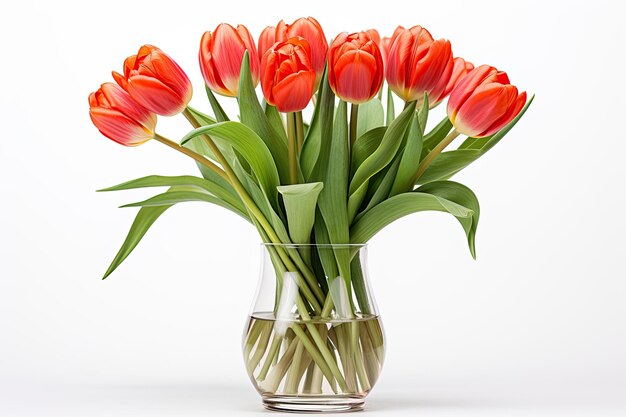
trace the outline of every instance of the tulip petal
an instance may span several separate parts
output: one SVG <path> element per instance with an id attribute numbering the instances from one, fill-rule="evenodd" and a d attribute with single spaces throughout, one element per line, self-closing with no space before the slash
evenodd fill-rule
<path id="1" fill-rule="evenodd" d="M 290 75 L 274 86 L 272 90 L 272 95 L 278 110 L 282 112 L 292 112 L 301 110 L 306 107 L 312 96 L 315 83 L 315 71 L 300 71 Z"/>
<path id="2" fill-rule="evenodd" d="M 137 75 L 128 80 L 128 92 L 133 99 L 143 106 L 159 114 L 166 116 L 171 116 L 180 113 L 185 107 L 187 103 L 183 102 L 179 94 L 155 78 L 139 75 Z"/>

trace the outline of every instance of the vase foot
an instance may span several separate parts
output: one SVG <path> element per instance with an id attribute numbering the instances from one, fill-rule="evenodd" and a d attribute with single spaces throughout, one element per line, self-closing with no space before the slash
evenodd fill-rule
<path id="1" fill-rule="evenodd" d="M 263 404 L 267 410 L 300 413 L 332 413 L 361 411 L 364 407 L 364 396 L 347 396 L 323 396 L 307 395 L 297 396 L 275 395 L 273 396 L 263 396 Z"/>

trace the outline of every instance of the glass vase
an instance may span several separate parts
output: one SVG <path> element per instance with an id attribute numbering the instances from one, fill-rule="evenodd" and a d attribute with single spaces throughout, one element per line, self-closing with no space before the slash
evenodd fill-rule
<path id="1" fill-rule="evenodd" d="M 254 386 L 261 395 L 264 406 L 270 410 L 300 412 L 326 412 L 355 411 L 363 408 L 365 399 L 380 375 L 384 357 L 384 333 L 369 282 L 367 271 L 366 245 L 296 245 L 263 244 L 262 249 L 262 263 L 258 287 L 243 338 L 243 352 L 247 372 Z"/>

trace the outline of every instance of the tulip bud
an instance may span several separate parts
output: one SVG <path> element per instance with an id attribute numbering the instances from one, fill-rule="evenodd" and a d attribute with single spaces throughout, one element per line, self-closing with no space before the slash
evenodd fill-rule
<path id="1" fill-rule="evenodd" d="M 299 111 L 305 108 L 313 95 L 315 84 L 315 73 L 311 61 L 311 50 L 306 40 L 300 37 L 296 37 L 275 44 L 264 54 L 261 64 L 261 85 L 266 101 L 277 108 L 281 112 L 292 112 Z"/>
<path id="2" fill-rule="evenodd" d="M 344 32 L 336 37 L 329 50 L 329 63 L 328 78 L 330 86 L 336 95 L 346 101 L 356 104 L 364 103 L 372 99 L 380 90 L 383 80 L 383 60 L 378 46 L 366 32 L 348 34 Z"/>
<path id="3" fill-rule="evenodd" d="M 474 69 L 474 65 L 471 63 L 464 60 L 463 58 L 458 57 L 454 59 L 452 73 L 447 85 L 440 95 L 436 97 L 429 97 L 430 108 L 432 108 L 439 104 L 444 98 L 448 96 L 461 79 L 466 75 L 472 70 Z"/>
<path id="4" fill-rule="evenodd" d="M 312 66 L 316 73 L 316 86 L 319 85 L 324 69 L 326 61 L 328 49 L 328 43 L 322 28 L 318 21 L 312 17 L 306 18 L 299 18 L 290 25 L 281 20 L 276 27 L 269 26 L 263 31 L 259 40 L 259 53 L 261 57 L 276 42 L 283 42 L 290 38 L 299 37 L 304 38 L 307 42 L 311 51 L 311 60 Z"/>
<path id="5" fill-rule="evenodd" d="M 96 92 L 89 94 L 90 117 L 93 123 L 103 135 L 120 144 L 127 146 L 137 146 L 153 138 L 157 119 L 155 114 L 147 110 L 132 99 L 129 94 L 116 84 L 110 82 L 103 84 Z"/>
<path id="6" fill-rule="evenodd" d="M 236 97 L 238 93 L 241 66 L 245 50 L 249 51 L 251 76 L 254 86 L 258 85 L 259 77 L 259 64 L 255 43 L 247 28 L 239 24 L 236 29 L 228 24 L 219 24 L 214 32 L 205 32 L 201 40 L 199 54 L 200 68 L 205 81 L 211 90 L 221 95 L 232 97 Z"/>
<path id="7" fill-rule="evenodd" d="M 129 93 L 132 98 L 147 109 L 160 115 L 171 116 L 180 113 L 186 107 L 192 96 L 192 88 L 190 80 L 178 64 L 158 48 L 150 45 L 144 45 L 139 50 L 138 54 L 129 57 L 125 60 L 123 75 L 113 71 L 113 77 L 118 84 Z"/>
<path id="8" fill-rule="evenodd" d="M 447 107 L 447 114 L 457 131 L 470 137 L 485 137 L 494 134 L 510 122 L 522 109 L 526 101 L 526 91 L 518 95 L 518 90 L 515 86 L 511 85 L 507 74 L 491 66 L 483 65 L 474 69 L 461 79 L 451 92 Z"/>
<path id="9" fill-rule="evenodd" d="M 418 101 L 418 105 L 423 99 L 425 91 L 430 96 L 439 97 L 445 89 L 452 73 L 453 59 L 450 42 L 442 39 L 435 41 L 427 30 L 419 26 L 415 26 L 410 29 L 401 30 L 393 40 L 390 47 L 386 71 L 387 80 L 391 89 L 405 101 Z"/>

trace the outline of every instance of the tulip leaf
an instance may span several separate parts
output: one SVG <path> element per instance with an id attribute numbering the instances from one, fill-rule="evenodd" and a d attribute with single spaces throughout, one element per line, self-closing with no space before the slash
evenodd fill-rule
<path id="1" fill-rule="evenodd" d="M 225 203 L 241 212 L 245 212 L 245 208 L 237 195 L 230 185 L 222 178 L 218 176 L 219 180 L 215 182 L 205 179 L 192 176 L 167 176 L 151 175 L 122 183 L 114 186 L 99 190 L 99 192 L 125 190 L 152 187 L 176 187 L 194 187 L 198 190 L 203 190 L 211 194 L 220 199 Z"/>
<path id="2" fill-rule="evenodd" d="M 467 187 L 459 183 L 451 181 L 438 181 L 431 182 L 420 187 L 416 191 L 433 195 L 451 201 L 464 207 L 472 211 L 471 217 L 464 217 L 456 216 L 464 229 L 467 237 L 470 251 L 473 258 L 476 259 L 475 240 L 475 236 L 480 214 L 480 208 L 478 200 L 473 191 Z"/>
<path id="3" fill-rule="evenodd" d="M 205 88 L 208 99 L 214 113 L 216 121 L 218 122 L 231 121 L 227 115 L 223 109 L 221 105 L 209 87 L 205 83 Z"/>
<path id="4" fill-rule="evenodd" d="M 354 201 L 360 193 L 356 193 L 361 187 L 366 186 L 367 181 L 391 162 L 395 156 L 402 143 L 405 131 L 413 117 L 415 109 L 416 102 L 410 102 L 403 111 L 391 124 L 387 129 L 379 146 L 357 169 L 350 183 L 349 190 L 349 199 L 353 199 L 352 206 L 358 205 Z"/>
<path id="5" fill-rule="evenodd" d="M 190 106 L 187 106 L 187 108 L 198 122 L 202 125 L 208 125 L 216 123 L 216 120 L 208 115 L 199 111 L 195 109 Z"/>
<path id="6" fill-rule="evenodd" d="M 375 98 L 358 106 L 357 129 L 357 138 L 361 136 L 366 132 L 370 131 L 370 130 L 384 125 L 384 110 L 382 104 L 378 98 Z"/>
<path id="7" fill-rule="evenodd" d="M 367 205 L 364 211 L 364 213 L 389 197 L 394 181 L 397 177 L 400 164 L 401 164 L 402 157 L 399 153 L 394 159 L 380 174 L 384 173 L 380 182 L 377 182 L 374 188 L 374 193 L 367 203 Z"/>
<path id="8" fill-rule="evenodd" d="M 486 153 L 494 146 L 511 130 L 524 114 L 534 99 L 534 95 L 532 95 L 524 107 L 516 117 L 498 132 L 491 136 L 486 138 L 469 138 L 464 141 L 458 149 L 442 153 L 436 157 L 419 179 L 417 183 L 424 184 L 434 181 L 448 179 L 466 167 Z"/>
<path id="9" fill-rule="evenodd" d="M 414 191 L 396 195 L 375 206 L 361 217 L 351 228 L 351 243 L 365 243 L 385 227 L 400 218 L 413 213 L 424 211 L 438 211 L 450 213 L 462 222 L 464 229 L 470 222 L 462 219 L 471 219 L 475 214 L 472 209 L 449 199 L 437 195 L 438 190 L 427 190 L 434 193 Z M 469 195 L 464 195 L 463 199 L 459 196 L 458 201 L 472 205 L 464 199 Z M 469 227 L 469 233 L 473 235 L 475 231 L 475 226 Z M 468 241 L 472 241 L 469 248 L 473 249 L 473 237 L 468 236 Z"/>
<path id="10" fill-rule="evenodd" d="M 283 183 L 289 183 L 289 164 L 287 146 L 283 135 L 276 131 L 268 119 L 257 97 L 252 79 L 248 51 L 246 51 L 243 58 L 240 75 L 238 104 L 240 112 L 241 122 L 252 130 L 263 140 L 275 162 L 278 172 Z"/>
<path id="11" fill-rule="evenodd" d="M 313 183 L 288 185 L 278 187 L 278 191 L 282 195 L 288 222 L 289 234 L 293 243 L 302 244 L 310 243 L 310 237 L 315 219 L 315 213 L 319 194 L 323 187 L 323 183 L 317 182 Z"/>
<path id="12" fill-rule="evenodd" d="M 280 134 L 281 138 L 287 143 L 287 138 L 284 121 L 281 115 L 276 108 L 276 107 L 271 105 L 264 101 L 263 102 L 264 111 L 269 122 L 273 129 Z"/>
<path id="13" fill-rule="evenodd" d="M 329 158 L 333 132 L 333 125 L 335 106 L 335 96 L 330 87 L 328 81 L 328 75 L 326 70 L 320 86 L 318 97 L 317 110 L 318 114 L 314 125 L 312 125 L 310 130 L 316 129 L 316 124 L 319 132 L 319 144 L 314 166 L 311 172 L 311 181 L 317 181 L 324 182 Z M 306 142 L 313 138 L 307 138 Z"/>
<path id="14" fill-rule="evenodd" d="M 453 126 L 447 116 L 440 122 L 431 130 L 428 134 L 424 135 L 422 151 L 420 161 L 437 145 L 446 137 L 451 130 Z"/>
<path id="15" fill-rule="evenodd" d="M 368 131 L 357 138 L 352 148 L 351 159 L 351 178 L 353 177 L 358 167 L 379 147 L 387 128 L 383 126 Z"/>
<path id="16" fill-rule="evenodd" d="M 304 178 L 308 181 L 311 177 L 320 152 L 321 140 L 320 117 L 320 111 L 321 105 L 316 105 L 314 108 L 313 113 L 309 127 L 307 130 L 300 156 L 300 165 Z M 322 97 L 322 91 L 324 88 L 328 88 L 327 79 L 327 73 L 325 69 L 322 77 L 322 81 L 320 85 L 320 89 L 318 93 L 318 98 Z"/>
<path id="17" fill-rule="evenodd" d="M 102 278 L 105 279 L 123 262 L 134 249 L 144 236 L 147 231 L 152 225 L 171 205 L 164 205 L 166 206 L 144 207 L 139 210 L 123 243 L 117 254 Z"/>
<path id="18" fill-rule="evenodd" d="M 236 122 L 222 122 L 212 125 L 200 127 L 190 132 L 183 138 L 182 144 L 193 138 L 206 134 L 211 136 L 218 146 L 221 145 L 225 147 L 231 146 L 243 156 L 252 169 L 262 189 L 276 209 L 278 207 L 277 192 L 276 188 L 280 183 L 279 176 L 270 151 L 257 134 L 244 124 Z"/>
<path id="19" fill-rule="evenodd" d="M 330 149 L 323 189 L 320 194 L 318 203 L 328 234 L 331 243 L 336 245 L 349 243 L 349 222 L 347 210 L 347 197 L 349 161 L 349 139 L 347 117 L 347 105 L 346 101 L 340 101 L 336 112 Z M 349 257 L 345 251 L 334 251 L 340 275 L 345 279 L 349 289 L 350 282 Z"/>
<path id="20" fill-rule="evenodd" d="M 201 191 L 194 187 L 177 186 L 171 188 L 166 192 L 152 197 L 146 200 L 128 204 L 121 206 L 121 208 L 134 207 L 144 207 L 169 206 L 183 202 L 191 202 L 195 201 L 202 202 L 208 202 L 222 207 L 232 211 L 245 219 L 249 221 L 249 218 L 246 212 L 224 201 L 209 193 Z"/>
<path id="21" fill-rule="evenodd" d="M 419 114 L 416 114 L 413 118 L 412 122 L 407 132 L 405 146 L 402 152 L 397 172 L 389 195 L 392 196 L 405 192 L 411 191 L 414 186 L 415 178 L 419 165 L 423 141 L 423 127 L 419 119 Z"/>

